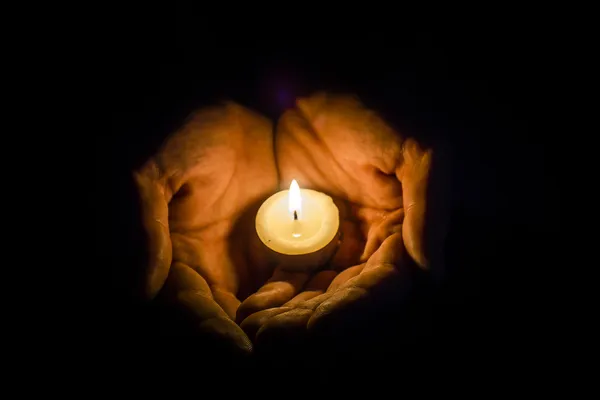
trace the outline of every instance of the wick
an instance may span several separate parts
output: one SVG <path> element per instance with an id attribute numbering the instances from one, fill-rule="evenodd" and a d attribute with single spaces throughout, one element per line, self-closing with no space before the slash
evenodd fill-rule
<path id="1" fill-rule="evenodd" d="M 298 220 L 298 217 L 297 212 L 298 211 L 294 210 L 294 220 Z"/>

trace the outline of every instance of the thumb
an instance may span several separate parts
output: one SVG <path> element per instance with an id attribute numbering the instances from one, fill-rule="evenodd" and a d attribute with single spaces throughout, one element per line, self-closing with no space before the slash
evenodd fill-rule
<path id="1" fill-rule="evenodd" d="M 165 186 L 158 178 L 158 168 L 154 162 L 149 162 L 139 171 L 134 172 L 133 176 L 138 195 L 141 221 L 143 232 L 145 236 L 144 247 L 146 264 L 142 280 L 142 293 L 144 299 L 153 299 L 166 281 L 172 259 L 172 248 L 169 230 L 168 217 L 168 209 Z"/>
<path id="2" fill-rule="evenodd" d="M 233 321 L 215 299 L 214 295 L 205 279 L 189 266 L 176 261 L 172 266 L 167 281 L 159 299 L 171 307 L 172 314 L 179 316 L 183 325 L 173 324 L 172 328 L 177 332 L 178 328 L 182 328 L 182 332 L 192 334 L 192 338 L 198 339 L 202 338 L 207 339 L 204 344 L 213 350 L 215 345 L 224 350 L 231 351 L 235 354 L 246 355 L 252 351 L 251 341 L 241 328 Z"/>
<path id="3" fill-rule="evenodd" d="M 408 253 L 419 266 L 431 272 L 434 277 L 439 279 L 443 276 L 444 270 L 442 259 L 444 242 L 446 237 L 450 202 L 449 189 L 449 167 L 444 148 L 439 145 L 434 148 L 424 149 L 413 139 L 407 139 L 404 144 L 402 154 L 404 160 L 395 173 L 402 184 L 403 204 L 405 215 L 402 231 L 405 247 Z"/>

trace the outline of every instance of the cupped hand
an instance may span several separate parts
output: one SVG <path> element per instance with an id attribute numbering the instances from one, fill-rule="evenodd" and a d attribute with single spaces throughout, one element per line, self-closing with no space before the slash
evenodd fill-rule
<path id="1" fill-rule="evenodd" d="M 179 131 L 169 137 L 155 156 L 133 175 L 141 199 L 142 221 L 147 234 L 148 264 L 145 286 L 145 296 L 152 299 L 160 292 L 160 298 L 184 315 L 194 331 L 206 333 L 237 349 L 251 351 L 251 341 L 233 320 L 240 301 L 258 288 L 272 274 L 272 268 L 263 257 L 254 228 L 254 216 L 261 202 L 277 190 L 277 174 L 273 151 L 273 129 L 270 121 L 238 105 L 229 103 L 222 106 L 202 110 L 194 114 Z"/>
<path id="2" fill-rule="evenodd" d="M 261 338 L 271 338 L 282 332 L 286 335 L 309 331 L 334 321 L 371 301 L 383 290 L 401 296 L 408 292 L 411 282 L 411 270 L 417 268 L 439 274 L 439 265 L 436 255 L 441 249 L 445 231 L 444 205 L 441 197 L 432 208 L 432 176 L 433 152 L 395 131 L 375 112 L 366 108 L 354 97 L 319 94 L 311 97 L 298 100 L 296 108 L 285 113 L 278 123 L 275 140 L 275 152 L 281 188 L 288 187 L 293 178 L 303 187 L 315 189 L 331 195 L 339 208 L 342 239 L 336 254 L 326 269 L 316 273 L 288 272 L 283 265 L 278 267 L 269 281 L 256 293 L 247 298 L 238 309 L 237 320 L 251 339 L 261 342 Z"/>

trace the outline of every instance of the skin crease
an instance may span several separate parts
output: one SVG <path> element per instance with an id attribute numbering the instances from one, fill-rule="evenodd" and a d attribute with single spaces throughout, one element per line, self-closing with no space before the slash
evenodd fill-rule
<path id="1" fill-rule="evenodd" d="M 260 341 L 260 337 L 269 331 L 310 328 L 360 299 L 368 297 L 371 290 L 385 281 L 397 283 L 399 291 L 406 290 L 408 276 L 407 255 L 421 267 L 427 269 L 429 261 L 423 245 L 427 181 L 431 164 L 431 151 L 424 151 L 414 140 L 405 140 L 382 120 L 375 112 L 368 110 L 355 98 L 320 94 L 298 100 L 296 109 L 287 111 L 280 119 L 276 131 L 276 159 L 280 174 L 280 187 L 287 187 L 294 178 L 303 187 L 315 189 L 332 195 L 339 208 L 343 240 L 330 268 L 337 272 L 323 271 L 314 276 L 294 277 L 295 282 L 307 283 L 303 291 L 300 284 L 285 285 L 291 280 L 280 279 L 269 283 L 243 302 L 238 310 L 237 320 L 253 340 Z"/>
<path id="2" fill-rule="evenodd" d="M 238 105 L 229 103 L 221 106 L 202 110 L 191 116 L 181 129 L 169 137 L 155 156 L 134 174 L 142 206 L 142 219 L 148 242 L 148 265 L 145 298 L 154 298 L 161 289 L 167 299 L 197 319 L 199 329 L 216 333 L 247 352 L 251 350 L 250 340 L 233 320 L 241 298 L 252 292 L 271 275 L 272 269 L 263 258 L 256 233 L 253 229 L 253 211 L 271 194 L 277 190 L 277 173 L 273 153 L 273 127 L 270 121 Z"/>
<path id="3" fill-rule="evenodd" d="M 394 282 L 401 291 L 408 285 L 408 258 L 424 269 L 431 264 L 423 240 L 428 176 L 431 168 L 431 151 L 424 150 L 414 141 L 405 139 L 386 124 L 375 112 L 368 110 L 354 97 L 320 94 L 297 100 L 297 107 L 284 113 L 278 123 L 274 134 L 270 121 L 238 105 L 230 104 L 197 112 L 183 128 L 168 139 L 158 154 L 134 174 L 141 200 L 143 221 L 148 240 L 149 260 L 145 295 L 151 299 L 162 289 L 166 297 L 196 317 L 200 328 L 212 332 L 249 352 L 251 343 L 283 328 L 310 329 L 363 299 L 384 283 Z M 286 271 L 285 265 L 269 265 L 254 229 L 254 217 L 261 202 L 280 188 L 288 188 L 293 178 L 302 186 L 332 195 L 340 212 L 340 227 L 344 238 L 328 269 L 314 274 Z"/>

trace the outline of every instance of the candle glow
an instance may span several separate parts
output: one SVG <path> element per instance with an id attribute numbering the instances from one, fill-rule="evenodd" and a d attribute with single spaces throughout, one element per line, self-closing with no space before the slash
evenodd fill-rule
<path id="1" fill-rule="evenodd" d="M 256 231 L 262 243 L 272 251 L 272 256 L 280 265 L 284 263 L 286 268 L 296 270 L 309 270 L 314 269 L 326 263 L 333 254 L 337 248 L 339 227 L 339 212 L 331 197 L 323 193 L 309 189 L 301 189 L 295 179 L 291 182 L 289 190 L 284 190 L 274 194 L 265 201 L 259 209 L 256 218 Z"/>
<path id="2" fill-rule="evenodd" d="M 293 215 L 295 211 L 300 216 L 302 209 L 302 199 L 300 189 L 298 183 L 294 178 L 291 183 L 289 192 L 288 201 L 288 206 L 289 212 Z M 298 218 L 293 218 L 296 219 Z"/>

